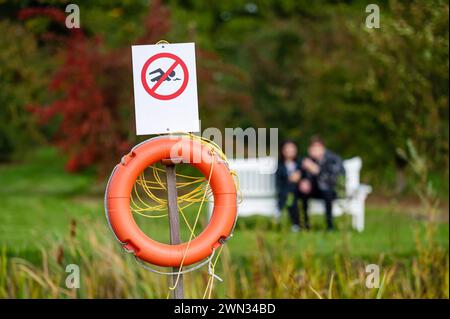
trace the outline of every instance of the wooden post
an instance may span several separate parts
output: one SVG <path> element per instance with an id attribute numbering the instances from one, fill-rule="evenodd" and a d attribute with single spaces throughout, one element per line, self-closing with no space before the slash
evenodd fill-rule
<path id="1" fill-rule="evenodd" d="M 176 174 L 175 164 L 170 160 L 162 160 L 163 165 L 165 165 L 166 169 L 167 193 L 169 222 L 170 234 L 170 244 L 181 244 L 180 234 L 179 213 L 178 214 L 177 199 Z M 173 299 L 184 299 L 183 275 L 180 275 L 176 286 L 173 293 Z M 172 277 L 172 285 L 175 285 L 179 274 L 173 274 Z M 173 272 L 175 273 L 179 271 L 179 267 L 173 267 Z"/>

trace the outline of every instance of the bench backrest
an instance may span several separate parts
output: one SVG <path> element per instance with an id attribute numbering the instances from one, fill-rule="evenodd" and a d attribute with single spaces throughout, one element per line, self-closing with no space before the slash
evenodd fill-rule
<path id="1" fill-rule="evenodd" d="M 274 196 L 276 192 L 275 185 L 275 173 L 277 166 L 277 159 L 272 157 L 262 157 L 260 158 L 238 159 L 229 160 L 230 168 L 236 170 L 239 177 L 240 185 L 241 190 L 244 196 L 265 197 Z M 360 186 L 360 172 L 362 164 L 361 158 L 356 157 L 342 161 L 346 172 L 346 191 L 348 197 Z"/>

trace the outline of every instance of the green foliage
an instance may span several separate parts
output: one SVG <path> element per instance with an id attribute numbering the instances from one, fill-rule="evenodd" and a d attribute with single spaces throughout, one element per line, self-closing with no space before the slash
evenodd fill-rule
<path id="1" fill-rule="evenodd" d="M 364 176 L 377 186 L 383 184 L 389 189 L 396 179 L 397 161 L 396 148 L 404 148 L 407 139 L 411 139 L 421 152 L 432 158 L 430 170 L 443 178 L 444 189 L 448 189 L 448 124 L 448 51 L 448 4 L 443 0 L 421 1 L 380 1 L 381 29 L 369 29 L 364 26 L 366 1 L 326 1 L 269 0 L 253 2 L 235 0 L 231 1 L 172 0 L 164 2 L 169 8 L 171 29 L 165 38 L 171 42 L 195 41 L 197 45 L 200 109 L 202 127 L 279 127 L 281 138 L 290 137 L 298 141 L 303 152 L 308 137 L 317 133 L 323 136 L 330 148 L 346 157 L 362 155 L 366 171 Z M 43 18 L 24 22 L 15 21 L 15 12 L 27 4 L 14 1 L 2 4 L 2 30 L 7 30 L 0 41 L 0 60 L 17 62 L 0 64 L 2 84 L 0 118 L 6 124 L 0 130 L 0 145 L 2 157 L 9 157 L 15 149 L 28 145 L 27 141 L 36 129 L 24 107 L 29 101 L 47 105 L 51 99 L 36 92 L 53 72 L 48 71 L 50 66 L 60 65 L 63 60 L 50 45 L 39 42 L 47 30 L 55 31 L 55 27 Z M 122 59 L 124 67 L 130 63 L 124 57 L 130 45 L 146 32 L 145 17 L 149 3 L 132 1 L 98 1 L 80 3 L 81 23 L 88 36 L 104 38 L 104 51 L 118 52 L 112 59 Z M 132 119 L 130 91 L 123 80 L 109 91 L 126 98 L 120 103 L 122 126 L 127 127 Z M 38 1 L 63 9 L 67 0 Z M 15 32 L 20 32 L 24 36 L 14 37 Z M 134 138 L 130 129 L 129 140 Z"/>
<path id="2" fill-rule="evenodd" d="M 233 87 L 233 83 L 220 82 L 228 91 L 241 90 L 252 96 L 253 105 L 244 109 L 239 105 L 232 105 L 233 111 L 227 110 L 227 120 L 234 126 L 279 127 L 281 137 L 295 138 L 304 147 L 308 137 L 318 133 L 324 137 L 330 147 L 346 157 L 361 155 L 376 185 L 386 182 L 386 174 L 396 166 L 396 147 L 403 147 L 407 139 L 412 139 L 433 161 L 431 169 L 448 176 L 448 4 L 443 1 L 381 1 L 381 29 L 369 29 L 365 27 L 365 2 L 352 1 L 337 4 L 333 1 L 264 1 L 249 5 L 241 1 L 205 3 L 201 1 L 172 1 L 174 16 L 185 25 L 191 26 L 188 30 L 175 27 L 181 38 L 193 38 L 204 46 L 218 52 L 224 61 L 235 65 L 242 71 L 246 86 Z M 204 125 L 221 127 L 221 120 L 208 112 L 202 116 Z"/>
<path id="3" fill-rule="evenodd" d="M 2 33 L 0 40 L 0 81 L 0 161 L 10 160 L 14 153 L 20 153 L 33 144 L 39 137 L 39 135 L 31 115 L 25 106 L 32 101 L 38 99 L 44 95 L 43 90 L 46 80 L 44 75 L 45 65 L 41 64 L 40 60 L 41 54 L 38 49 L 36 41 L 23 27 L 7 20 L 0 20 L 0 29 Z"/>
<path id="4" fill-rule="evenodd" d="M 392 154 L 396 147 L 404 147 L 406 140 L 411 139 L 416 143 L 420 151 L 433 159 L 432 169 L 447 167 L 445 170 L 448 174 L 448 121 L 449 117 L 448 108 L 449 72 L 448 3 L 443 1 L 415 1 L 405 6 L 393 1 L 390 6 L 391 14 L 383 17 L 382 32 L 372 29 L 364 29 L 363 33 L 356 23 L 349 27 L 357 38 L 367 57 L 364 64 L 367 70 L 367 80 L 362 86 L 351 91 L 352 95 L 364 95 L 366 102 L 377 109 L 372 118 L 377 126 L 377 133 L 384 137 L 385 150 Z"/>

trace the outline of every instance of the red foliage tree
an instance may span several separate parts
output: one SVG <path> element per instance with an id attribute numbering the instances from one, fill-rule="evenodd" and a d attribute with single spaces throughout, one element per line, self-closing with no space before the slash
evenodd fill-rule
<path id="1" fill-rule="evenodd" d="M 127 137 L 130 126 L 121 117 L 122 113 L 120 109 L 124 102 L 121 78 L 131 78 L 131 58 L 129 49 L 104 53 L 103 41 L 97 36 L 88 38 L 82 29 L 69 29 L 68 33 L 64 38 L 50 33 L 45 34 L 44 40 L 60 40 L 63 48 L 64 61 L 52 76 L 49 89 L 57 98 L 48 105 L 32 105 L 28 108 L 36 114 L 42 124 L 48 123 L 51 119 L 57 118 L 58 122 L 54 140 L 57 146 L 63 150 L 69 157 L 66 167 L 67 171 L 76 171 L 96 163 L 100 164 L 101 172 L 130 148 L 131 144 Z M 147 31 L 139 41 L 143 43 L 154 42 L 169 30 L 169 11 L 158 1 L 152 1 L 146 25 Z M 56 23 L 64 25 L 66 17 L 63 11 L 55 8 L 27 8 L 20 11 L 19 18 L 26 19 L 36 16 L 46 16 Z M 131 103 L 130 94 L 126 94 L 125 101 Z"/>

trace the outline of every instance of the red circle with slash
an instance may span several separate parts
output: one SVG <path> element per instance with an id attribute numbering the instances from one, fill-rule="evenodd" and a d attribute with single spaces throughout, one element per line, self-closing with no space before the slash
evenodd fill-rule
<path id="1" fill-rule="evenodd" d="M 188 70 L 186 64 L 177 56 L 173 54 L 169 53 L 159 53 L 154 55 L 147 60 L 144 65 L 141 72 L 141 81 L 144 88 L 148 94 L 157 99 L 164 100 L 170 100 L 175 98 L 182 94 L 187 86 L 189 77 Z M 184 79 L 182 84 L 180 88 L 173 93 L 166 95 L 156 93 L 156 89 L 164 82 L 169 75 L 179 64 L 182 69 L 184 74 Z M 174 60 L 174 62 L 171 66 L 159 79 L 151 88 L 147 82 L 146 73 L 151 63 L 161 58 L 168 58 Z"/>

